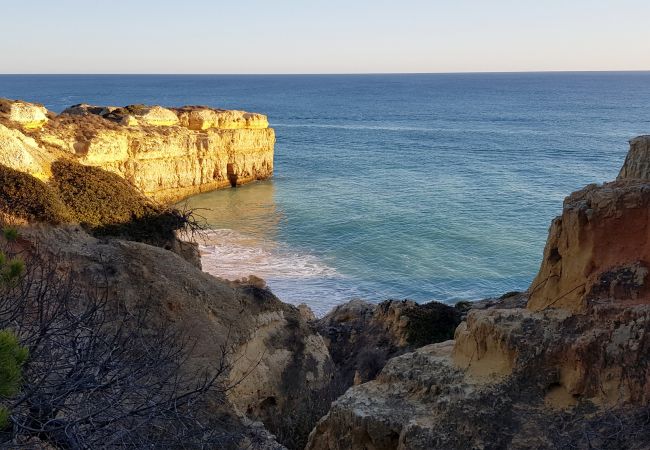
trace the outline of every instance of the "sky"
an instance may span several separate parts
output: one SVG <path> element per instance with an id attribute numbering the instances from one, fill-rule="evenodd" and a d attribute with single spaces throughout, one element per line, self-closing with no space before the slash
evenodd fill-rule
<path id="1" fill-rule="evenodd" d="M 111 0 L 0 0 L 0 73 L 384 73 L 548 71 L 601 70 L 650 70 L 650 0 L 327 0 Z"/>

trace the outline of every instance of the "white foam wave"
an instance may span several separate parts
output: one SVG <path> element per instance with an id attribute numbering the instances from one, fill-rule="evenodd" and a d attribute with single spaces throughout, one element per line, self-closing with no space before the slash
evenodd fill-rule
<path id="1" fill-rule="evenodd" d="M 209 230 L 199 243 L 203 268 L 208 273 L 226 279 L 233 280 L 252 275 L 268 280 L 330 278 L 340 276 L 335 269 L 326 265 L 316 257 L 312 255 L 293 251 L 273 242 L 263 241 L 230 229 Z"/>

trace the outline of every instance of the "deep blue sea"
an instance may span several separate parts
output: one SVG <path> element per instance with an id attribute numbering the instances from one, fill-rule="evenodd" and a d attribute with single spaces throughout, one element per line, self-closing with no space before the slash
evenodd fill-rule
<path id="1" fill-rule="evenodd" d="M 40 102 L 55 111 L 80 102 L 108 105 L 139 103 L 170 105 L 198 104 L 266 113 L 277 135 L 274 177 L 271 181 L 195 196 L 188 205 L 201 208 L 212 230 L 203 246 L 205 270 L 229 279 L 255 274 L 264 278 L 280 298 L 295 303 L 305 302 L 321 315 L 335 304 L 357 297 L 375 301 L 391 298 L 446 301 L 473 300 L 527 287 L 537 271 L 551 218 L 560 213 L 563 197 L 585 185 L 614 179 L 626 155 L 628 138 L 650 133 L 650 73 L 533 73 L 525 74 L 342 75 L 330 76 L 0 76 L 0 96 Z"/>

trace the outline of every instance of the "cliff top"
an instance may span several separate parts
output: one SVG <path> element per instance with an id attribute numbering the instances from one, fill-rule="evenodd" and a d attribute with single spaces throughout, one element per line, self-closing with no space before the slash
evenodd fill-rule
<path id="1" fill-rule="evenodd" d="M 118 125 L 133 127 L 145 127 L 149 126 L 164 127 L 178 126 L 198 131 L 210 129 L 263 129 L 269 126 L 267 117 L 262 114 L 236 110 L 217 109 L 206 106 L 186 106 L 175 108 L 168 108 L 157 105 L 152 105 L 102 106 L 83 104 L 73 105 L 66 109 L 59 115 L 47 110 L 43 105 L 16 100 L 0 98 L 0 121 L 11 122 L 18 124 L 26 129 L 39 129 L 53 119 L 59 120 L 71 116 L 84 117 L 95 116 Z"/>

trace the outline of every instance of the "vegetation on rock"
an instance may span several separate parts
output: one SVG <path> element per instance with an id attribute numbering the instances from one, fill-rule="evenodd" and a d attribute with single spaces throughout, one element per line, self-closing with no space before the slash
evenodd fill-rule
<path id="1" fill-rule="evenodd" d="M 5 215 L 31 222 L 43 222 L 53 224 L 77 222 L 96 235 L 107 236 L 116 236 L 157 245 L 162 245 L 173 239 L 177 230 L 187 229 L 196 230 L 198 226 L 190 211 L 181 211 L 177 209 L 158 205 L 139 192 L 127 181 L 117 175 L 95 167 L 85 166 L 70 160 L 58 160 L 52 164 L 52 177 L 48 184 L 28 174 L 0 165 L 0 209 Z"/>
<path id="2" fill-rule="evenodd" d="M 108 235 L 124 237 L 132 240 L 153 243 L 174 239 L 174 232 L 191 224 L 191 213 L 182 212 L 176 209 L 157 205 L 135 189 L 130 183 L 117 175 L 99 168 L 82 165 L 73 161 L 59 160 L 52 165 L 53 176 L 51 183 L 62 201 L 69 209 L 73 218 L 97 235 Z"/>
<path id="3" fill-rule="evenodd" d="M 441 342 L 446 340 L 453 339 L 455 330 L 461 321 L 461 316 L 458 310 L 447 305 L 437 302 L 430 302 L 425 304 L 417 305 L 417 307 L 405 308 L 404 314 L 408 319 L 408 324 L 406 328 L 407 342 L 414 347 L 419 347 L 433 343 Z"/>
<path id="4" fill-rule="evenodd" d="M 67 268 L 29 248 L 7 242 L 12 233 L 6 233 L 3 246 L 7 266 L 16 260 L 15 252 L 29 257 L 23 272 L 14 276 L 15 282 L 0 285 L 0 412 L 0 446 L 14 448 L 39 442 L 40 448 L 82 449 L 88 448 L 212 448 L 231 445 L 241 437 L 229 434 L 217 420 L 198 413 L 209 395 L 213 402 L 224 401 L 228 387 L 220 380 L 228 369 L 225 356 L 193 374 L 183 369 L 191 343 L 167 327 L 154 325 L 149 319 L 150 313 L 146 299 L 137 307 L 128 308 L 117 298 L 112 298 L 101 285 L 81 285 Z"/>
<path id="5" fill-rule="evenodd" d="M 55 224 L 70 222 L 72 218 L 70 211 L 53 189 L 42 181 L 28 174 L 13 169 L 6 166 L 0 165 L 0 209 L 4 214 L 28 221 L 37 221 Z"/>
<path id="6" fill-rule="evenodd" d="M 19 392 L 22 381 L 22 367 L 28 358 L 29 352 L 28 348 L 20 344 L 16 335 L 8 328 L 0 330 L 0 401 L 13 396 Z M 24 271 L 24 265 L 21 259 L 17 258 L 9 259 L 4 252 L 0 251 L 0 270 L 1 278 L 0 286 L 10 286 L 17 281 Z M 5 430 L 9 425 L 10 410 L 4 405 L 0 403 L 0 430 Z M 17 237 L 17 233 L 15 229 L 11 228 L 7 228 L 2 232 L 8 241 L 14 241 Z"/>

